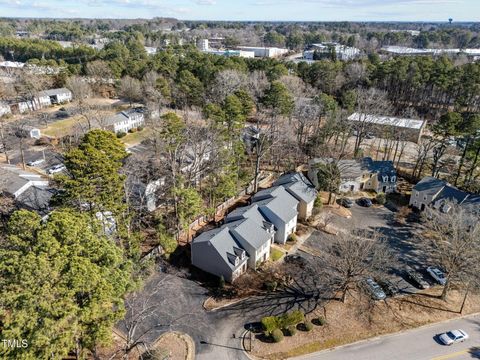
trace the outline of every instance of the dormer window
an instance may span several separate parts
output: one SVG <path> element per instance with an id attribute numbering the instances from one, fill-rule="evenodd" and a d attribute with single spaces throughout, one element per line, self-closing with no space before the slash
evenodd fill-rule
<path id="1" fill-rule="evenodd" d="M 388 182 L 388 176 L 382 176 L 383 182 Z"/>
<path id="2" fill-rule="evenodd" d="M 391 182 L 395 182 L 396 180 L 396 176 L 391 176 Z"/>
<path id="3" fill-rule="evenodd" d="M 236 257 L 235 258 L 235 262 L 234 260 L 235 266 L 237 266 L 239 265 L 239 261 L 240 261 L 238 256 Z"/>

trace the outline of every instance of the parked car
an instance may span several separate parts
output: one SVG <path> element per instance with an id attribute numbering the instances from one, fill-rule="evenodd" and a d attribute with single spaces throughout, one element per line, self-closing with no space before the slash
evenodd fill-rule
<path id="1" fill-rule="evenodd" d="M 41 158 L 42 159 L 38 159 L 33 161 L 28 162 L 27 165 L 33 167 L 37 166 L 45 162 L 45 159 Z"/>
<path id="2" fill-rule="evenodd" d="M 407 268 L 405 271 L 406 277 L 412 284 L 418 288 L 422 289 L 426 289 L 430 287 L 430 286 L 417 271 L 411 268 Z"/>
<path id="3" fill-rule="evenodd" d="M 65 170 L 67 170 L 66 169 L 65 165 L 61 164 L 56 164 L 47 170 L 47 173 L 50 174 L 54 174 L 59 173 Z"/>
<path id="4" fill-rule="evenodd" d="M 342 198 L 340 201 L 340 205 L 346 208 L 351 208 L 353 206 L 354 202 L 350 199 L 346 198 Z"/>
<path id="5" fill-rule="evenodd" d="M 464 331 L 460 329 L 456 330 L 452 330 L 439 335 L 438 337 L 441 342 L 446 345 L 451 345 L 455 343 L 462 342 L 468 339 L 469 335 Z"/>
<path id="6" fill-rule="evenodd" d="M 365 135 L 365 139 L 373 139 L 375 138 L 374 134 L 369 132 L 370 133 L 366 133 Z"/>
<path id="7" fill-rule="evenodd" d="M 358 205 L 362 206 L 363 207 L 371 207 L 372 205 L 372 201 L 368 198 L 362 197 L 357 201 Z"/>
<path id="8" fill-rule="evenodd" d="M 432 278 L 441 285 L 445 285 L 447 280 L 445 275 L 443 271 L 442 271 L 436 267 L 429 267 L 428 266 L 427 271 Z"/>
<path id="9" fill-rule="evenodd" d="M 391 281 L 387 279 L 382 279 L 378 281 L 378 283 L 382 288 L 386 294 L 386 295 L 391 296 L 393 296 L 400 292 L 398 286 Z"/>
<path id="10" fill-rule="evenodd" d="M 369 277 L 369 278 L 365 279 L 365 287 L 367 290 L 371 295 L 373 299 L 378 300 L 383 300 L 387 297 L 385 293 L 382 289 L 379 284 Z"/>

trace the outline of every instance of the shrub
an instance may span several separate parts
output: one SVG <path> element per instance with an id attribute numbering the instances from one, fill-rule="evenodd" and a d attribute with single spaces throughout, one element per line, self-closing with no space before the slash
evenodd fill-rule
<path id="1" fill-rule="evenodd" d="M 284 336 L 282 331 L 279 329 L 275 329 L 271 334 L 271 336 L 274 342 L 277 343 L 281 342 L 282 341 Z"/>
<path id="2" fill-rule="evenodd" d="M 305 330 L 307 331 L 311 331 L 313 329 L 313 325 L 311 321 L 305 321 L 304 326 Z"/>
<path id="3" fill-rule="evenodd" d="M 158 238 L 159 245 L 162 247 L 167 257 L 176 250 L 178 244 L 176 240 L 173 235 L 169 234 L 161 225 L 157 230 Z"/>
<path id="4" fill-rule="evenodd" d="M 125 132 L 121 131 L 122 132 L 118 132 L 116 135 L 117 138 L 122 138 L 126 136 L 127 134 Z"/>
<path id="5" fill-rule="evenodd" d="M 286 328 L 289 326 L 293 325 L 293 326 L 304 321 L 304 313 L 299 310 L 295 310 L 293 311 L 285 314 L 279 317 L 278 321 L 279 323 L 281 328 Z"/>
<path id="6" fill-rule="evenodd" d="M 323 201 L 321 196 L 319 195 L 318 195 L 315 200 L 314 203 L 314 207 L 317 211 L 318 210 L 322 209 L 323 205 Z"/>
<path id="7" fill-rule="evenodd" d="M 295 326 L 293 325 L 291 325 L 287 327 L 286 332 L 288 336 L 294 336 L 296 334 L 297 330 Z"/>
<path id="8" fill-rule="evenodd" d="M 381 205 L 384 205 L 386 202 L 386 197 L 384 193 L 378 193 L 376 197 L 376 202 Z"/>
<path id="9" fill-rule="evenodd" d="M 288 240 L 294 243 L 296 243 L 298 239 L 296 234 L 293 233 L 289 235 Z"/>
<path id="10" fill-rule="evenodd" d="M 278 285 L 279 284 L 275 281 L 267 281 L 264 283 L 264 287 L 268 292 L 272 292 L 275 291 Z"/>
<path id="11" fill-rule="evenodd" d="M 145 128 L 143 126 L 139 126 L 138 128 L 137 126 L 137 131 L 141 131 Z"/>
<path id="12" fill-rule="evenodd" d="M 278 320 L 276 316 L 269 316 L 261 319 L 261 323 L 263 328 L 268 335 L 272 334 L 274 330 L 279 329 L 280 326 L 279 325 Z"/>
<path id="13" fill-rule="evenodd" d="M 134 133 L 138 130 L 136 128 L 132 128 L 127 131 L 130 133 Z"/>
<path id="14" fill-rule="evenodd" d="M 322 326 L 326 324 L 326 319 L 322 316 L 321 316 L 317 318 L 316 321 L 319 326 Z"/>
<path id="15" fill-rule="evenodd" d="M 220 276 L 218 284 L 218 288 L 221 289 L 223 289 L 225 286 L 225 280 L 223 275 L 221 276 Z"/>

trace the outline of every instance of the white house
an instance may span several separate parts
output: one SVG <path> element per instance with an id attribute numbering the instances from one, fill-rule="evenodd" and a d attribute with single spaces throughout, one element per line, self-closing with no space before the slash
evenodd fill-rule
<path id="1" fill-rule="evenodd" d="M 130 130 L 140 127 L 144 126 L 144 121 L 145 121 L 143 112 L 139 109 L 133 108 L 121 112 L 107 119 L 107 124 L 106 128 L 112 131 L 117 134 L 122 132 L 126 133 Z"/>
<path id="2" fill-rule="evenodd" d="M 318 193 L 312 183 L 302 174 L 298 172 L 282 175 L 274 184 L 276 186 L 282 185 L 288 193 L 298 200 L 298 207 L 297 209 L 299 218 L 305 220 L 309 218 L 312 214 L 315 200 L 316 200 Z"/>

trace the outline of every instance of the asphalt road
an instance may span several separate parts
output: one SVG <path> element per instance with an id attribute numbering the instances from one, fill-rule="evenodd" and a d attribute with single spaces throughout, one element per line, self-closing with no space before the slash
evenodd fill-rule
<path id="1" fill-rule="evenodd" d="M 295 358 L 297 360 L 385 360 L 440 360 L 453 359 L 457 360 L 470 359 L 480 359 L 480 315 L 471 317 L 439 323 L 397 334 L 384 336 L 361 342 L 354 344 L 344 346 L 337 349 L 319 352 Z M 455 344 L 451 346 L 445 346 L 438 342 L 436 335 L 446 331 L 459 328 L 469 333 L 470 339 L 462 343 Z"/>

